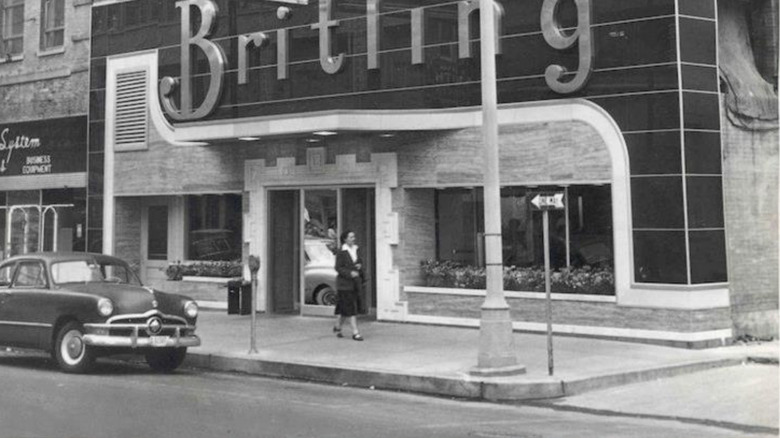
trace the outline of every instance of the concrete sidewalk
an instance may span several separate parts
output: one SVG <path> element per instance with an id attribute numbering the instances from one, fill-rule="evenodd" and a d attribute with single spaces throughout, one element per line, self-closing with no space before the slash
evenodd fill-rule
<path id="1" fill-rule="evenodd" d="M 743 363 L 749 360 L 778 363 L 778 342 L 734 346 L 703 350 L 690 350 L 652 345 L 585 338 L 556 336 L 554 340 L 554 376 L 548 377 L 546 336 L 536 334 L 514 334 L 518 361 L 526 367 L 526 374 L 509 377 L 474 377 L 468 371 L 476 365 L 479 331 L 475 329 L 368 321 L 358 321 L 365 342 L 356 342 L 348 336 L 339 339 L 332 333 L 333 318 L 267 315 L 257 316 L 257 353 L 250 354 L 250 316 L 227 315 L 224 311 L 201 311 L 198 332 L 202 339 L 202 346 L 190 349 L 185 366 L 223 371 L 236 371 L 265 376 L 299 379 L 370 388 L 392 389 L 446 396 L 493 400 L 525 400 L 558 398 L 600 389 Z"/>

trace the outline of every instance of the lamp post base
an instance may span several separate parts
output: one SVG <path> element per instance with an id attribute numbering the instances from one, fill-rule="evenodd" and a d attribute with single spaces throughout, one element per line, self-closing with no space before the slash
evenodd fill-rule
<path id="1" fill-rule="evenodd" d="M 483 307 L 481 313 L 478 365 L 469 371 L 471 375 L 487 377 L 492 376 L 504 376 L 525 374 L 525 366 L 518 364 L 514 348 L 512 323 L 508 307 L 503 306 L 499 308 Z"/>
<path id="2" fill-rule="evenodd" d="M 474 367 L 468 371 L 469 375 L 477 377 L 503 377 L 521 375 L 526 373 L 526 369 L 524 365 L 515 365 L 513 366 L 495 368 L 486 368 Z"/>

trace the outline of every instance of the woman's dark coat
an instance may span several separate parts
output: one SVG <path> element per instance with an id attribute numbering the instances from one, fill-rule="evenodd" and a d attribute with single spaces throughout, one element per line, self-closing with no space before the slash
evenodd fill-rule
<path id="1" fill-rule="evenodd" d="M 357 259 L 354 263 L 348 251 L 342 249 L 337 252 L 336 257 L 336 264 L 335 268 L 338 274 L 337 277 L 337 289 L 347 291 L 359 290 L 363 276 L 363 270 L 356 267 L 357 264 L 362 265 L 359 248 L 357 252 Z M 357 271 L 360 275 L 356 278 L 352 278 L 351 273 L 352 271 Z"/>

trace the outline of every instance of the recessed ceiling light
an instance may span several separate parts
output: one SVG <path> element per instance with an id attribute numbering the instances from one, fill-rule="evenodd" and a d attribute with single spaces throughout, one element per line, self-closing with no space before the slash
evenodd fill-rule
<path id="1" fill-rule="evenodd" d="M 257 137 L 239 137 L 238 139 L 242 141 L 255 141 L 260 139 Z"/>
<path id="2" fill-rule="evenodd" d="M 337 135 L 337 132 L 331 131 L 317 131 L 313 132 L 314 135 L 323 136 L 330 136 Z"/>
<path id="3" fill-rule="evenodd" d="M 313 143 L 320 142 L 321 140 L 317 138 L 307 138 L 305 141 L 308 143 Z"/>

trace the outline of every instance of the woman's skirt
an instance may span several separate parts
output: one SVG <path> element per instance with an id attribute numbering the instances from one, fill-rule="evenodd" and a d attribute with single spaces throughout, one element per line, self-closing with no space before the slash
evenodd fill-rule
<path id="1" fill-rule="evenodd" d="M 337 300 L 334 314 L 344 316 L 354 316 L 360 314 L 362 311 L 361 299 L 362 300 L 361 293 L 362 285 L 360 281 L 355 281 L 355 287 L 350 290 L 337 290 Z"/>

